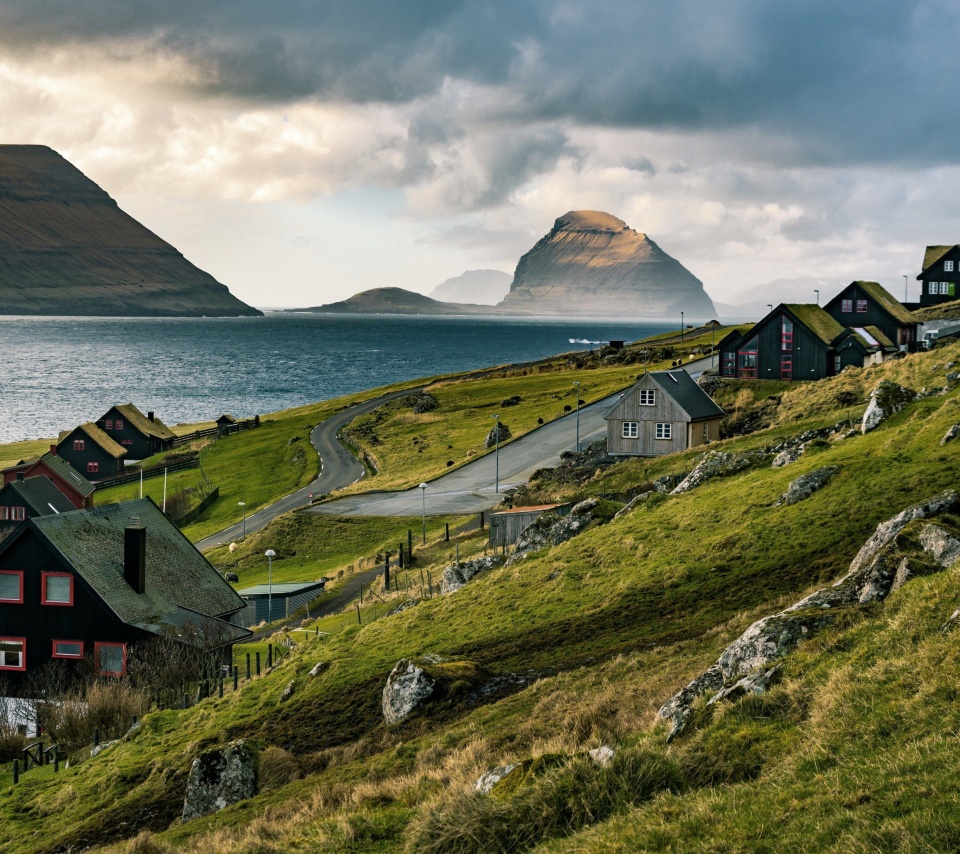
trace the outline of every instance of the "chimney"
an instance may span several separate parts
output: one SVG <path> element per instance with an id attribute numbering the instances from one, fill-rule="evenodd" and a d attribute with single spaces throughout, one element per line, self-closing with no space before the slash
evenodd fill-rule
<path id="1" fill-rule="evenodd" d="M 52 444 L 51 446 L 50 444 L 50 453 L 55 456 L 57 455 L 57 446 L 56 444 Z"/>
<path id="2" fill-rule="evenodd" d="M 141 594 L 145 591 L 146 530 L 142 525 L 138 517 L 134 517 L 130 525 L 125 528 L 124 543 L 124 579 L 136 593 Z"/>
<path id="3" fill-rule="evenodd" d="M 25 473 L 22 471 L 18 471 L 17 474 L 17 481 L 21 481 L 25 480 Z"/>
<path id="4" fill-rule="evenodd" d="M 154 411 L 148 411 L 148 420 L 152 422 L 155 420 L 155 415 Z"/>

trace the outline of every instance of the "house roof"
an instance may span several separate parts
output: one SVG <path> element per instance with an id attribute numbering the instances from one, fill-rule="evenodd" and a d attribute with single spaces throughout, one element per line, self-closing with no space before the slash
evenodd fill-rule
<path id="1" fill-rule="evenodd" d="M 42 476 L 35 476 L 21 480 L 13 480 L 0 490 L 0 504 L 5 503 L 3 494 L 9 491 L 18 497 L 38 515 L 50 515 L 59 513 L 72 512 L 76 509 L 66 496 L 58 489 L 50 479 Z"/>
<path id="2" fill-rule="evenodd" d="M 60 557 L 83 578 L 121 621 L 147 631 L 158 633 L 181 627 L 202 615 L 220 617 L 234 613 L 245 605 L 243 600 L 203 556 L 148 497 L 98 508 L 33 518 L 28 522 Z M 124 579 L 123 565 L 125 529 L 136 518 L 146 530 L 145 592 L 139 595 Z"/>
<path id="3" fill-rule="evenodd" d="M 272 585 L 264 584 L 254 585 L 237 592 L 242 596 L 280 596 L 289 597 L 300 593 L 323 589 L 326 581 L 315 581 L 313 582 L 298 582 L 276 583 Z"/>
<path id="4" fill-rule="evenodd" d="M 72 467 L 67 461 L 53 453 L 47 452 L 39 458 L 30 458 L 22 460 L 18 463 L 3 470 L 3 472 L 22 471 L 26 474 L 32 474 L 39 465 L 56 474 L 78 493 L 85 498 L 89 497 L 95 490 L 95 486 Z"/>
<path id="5" fill-rule="evenodd" d="M 916 325 L 917 321 L 909 311 L 879 283 L 870 281 L 856 281 L 850 284 L 857 286 L 866 293 L 895 319 L 902 325 Z M 832 302 L 836 300 L 842 293 L 830 301 Z"/>
<path id="6" fill-rule="evenodd" d="M 923 261 L 921 274 L 917 276 L 918 279 L 934 264 L 938 261 L 951 250 L 957 247 L 958 243 L 951 245 L 937 245 L 927 246 L 925 252 Z"/>
<path id="7" fill-rule="evenodd" d="M 59 438 L 58 445 L 61 444 L 71 436 L 77 430 L 82 431 L 86 436 L 103 450 L 111 456 L 118 459 L 126 455 L 126 450 L 115 441 L 93 422 L 86 422 L 73 430 L 61 432 Z"/>
<path id="8" fill-rule="evenodd" d="M 770 314 L 775 314 L 781 309 L 786 309 L 825 345 L 829 347 L 843 332 L 844 327 L 822 308 L 814 304 L 782 304 Z"/>
<path id="9" fill-rule="evenodd" d="M 112 408 L 124 416 L 126 420 L 143 434 L 165 440 L 176 438 L 175 434 L 161 421 L 155 417 L 152 421 L 145 415 L 132 403 L 114 405 Z"/>
<path id="10" fill-rule="evenodd" d="M 217 418 L 215 423 L 220 424 L 232 424 L 236 423 L 236 418 L 232 414 L 224 413 Z"/>
<path id="11" fill-rule="evenodd" d="M 607 421 L 614 417 L 614 412 L 619 409 L 624 400 L 643 384 L 648 378 L 662 389 L 689 417 L 691 421 L 695 421 L 718 417 L 722 417 L 725 413 L 700 387 L 684 369 L 678 369 L 671 371 L 650 372 L 644 375 L 605 413 L 604 417 Z"/>

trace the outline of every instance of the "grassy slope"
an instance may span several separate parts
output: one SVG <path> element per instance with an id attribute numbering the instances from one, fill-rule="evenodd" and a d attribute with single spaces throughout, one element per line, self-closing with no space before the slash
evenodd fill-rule
<path id="1" fill-rule="evenodd" d="M 919 401 L 875 432 L 818 449 L 785 469 L 754 469 L 680 496 L 664 498 L 548 552 L 478 578 L 461 591 L 359 628 L 333 616 L 318 626 L 331 634 L 301 645 L 271 674 L 229 697 L 190 710 L 150 715 L 139 737 L 65 773 L 54 783 L 38 773 L 13 791 L 0 780 L 0 843 L 9 851 L 38 851 L 150 829 L 158 835 L 128 850 L 313 850 L 325 843 L 335 850 L 424 849 L 456 815 L 459 826 L 502 828 L 514 847 L 529 847 L 542 833 L 521 808 L 523 793 L 493 814 L 464 790 L 484 769 L 533 755 L 568 754 L 608 741 L 663 772 L 650 790 L 675 788 L 631 809 L 626 789 L 592 818 L 615 817 L 555 846 L 563 850 L 636 850 L 641 847 L 724 850 L 763 845 L 775 834 L 790 847 L 888 848 L 891 840 L 919 849 L 927 835 L 938 849 L 955 848 L 952 755 L 960 685 L 952 643 L 935 632 L 957 605 L 950 574 L 912 582 L 883 606 L 875 606 L 815 639 L 789 658 L 787 680 L 763 697 L 725 706 L 695 734 L 666 748 L 652 715 L 660 702 L 702 669 L 752 620 L 838 575 L 879 520 L 956 482 L 955 448 L 939 448 L 939 437 L 960 418 L 957 392 Z M 396 728 L 382 726 L 378 705 L 384 677 L 398 658 L 429 652 L 476 661 L 496 673 L 536 671 L 543 677 L 526 690 L 477 706 L 467 687 Z M 199 748 L 242 736 L 293 754 L 279 782 L 253 800 L 184 826 L 174 824 L 188 764 Z M 933 385 L 946 360 L 960 358 L 960 344 L 783 394 L 773 436 L 840 419 L 836 392 L 892 373 Z M 611 468 L 586 486 L 593 493 L 691 467 L 695 453 Z M 831 485 L 800 505 L 770 507 L 792 478 L 827 463 L 843 467 Z M 590 793 L 607 778 L 575 761 L 543 779 L 575 780 L 574 793 Z M 770 438 L 760 434 L 721 444 L 727 451 L 756 446 Z M 291 678 L 298 680 L 294 699 L 280 706 L 277 695 Z M 315 680 L 304 675 L 321 658 L 332 666 Z M 893 772 L 907 779 L 909 792 L 897 792 Z"/>

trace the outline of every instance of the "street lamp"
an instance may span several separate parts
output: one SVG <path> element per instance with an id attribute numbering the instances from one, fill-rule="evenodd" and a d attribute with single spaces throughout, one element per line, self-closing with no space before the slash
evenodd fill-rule
<path id="1" fill-rule="evenodd" d="M 905 273 L 903 276 L 905 284 L 904 297 L 904 302 L 906 302 L 908 298 L 908 277 Z"/>
<path id="2" fill-rule="evenodd" d="M 422 495 L 422 544 L 425 545 L 425 492 L 428 485 L 424 482 L 419 485 Z"/>
<path id="3" fill-rule="evenodd" d="M 681 311 L 681 333 L 680 346 L 682 350 L 684 340 L 684 313 L 685 312 Z"/>
<path id="4" fill-rule="evenodd" d="M 495 492 L 499 494 L 499 421 L 500 417 L 498 414 L 489 416 L 496 420 L 495 435 Z"/>
<path id="5" fill-rule="evenodd" d="M 241 508 L 242 514 L 242 523 L 243 525 L 242 538 L 245 542 L 245 501 L 239 501 L 237 505 Z"/>
<path id="6" fill-rule="evenodd" d="M 816 305 L 820 306 L 819 305 L 819 293 L 820 293 L 819 289 L 814 289 L 814 291 L 816 295 Z"/>
<path id="7" fill-rule="evenodd" d="M 267 623 L 272 622 L 272 559 L 276 556 L 276 552 L 272 549 L 268 549 L 265 554 L 268 558 L 268 606 Z"/>
<path id="8" fill-rule="evenodd" d="M 580 424 L 580 382 L 577 381 L 572 384 L 576 387 L 577 404 L 576 411 L 576 453 L 580 452 L 579 430 Z"/>
<path id="9" fill-rule="evenodd" d="M 769 311 L 772 312 L 773 306 L 773 304 L 767 304 Z"/>

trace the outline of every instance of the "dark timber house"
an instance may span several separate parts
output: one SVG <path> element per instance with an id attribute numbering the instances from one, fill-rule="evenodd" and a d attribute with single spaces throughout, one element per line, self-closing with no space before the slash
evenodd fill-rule
<path id="1" fill-rule="evenodd" d="M 48 478 L 41 476 L 26 478 L 21 476 L 0 488 L 0 541 L 26 520 L 34 517 L 75 511 L 74 507 L 70 501 Z"/>
<path id="2" fill-rule="evenodd" d="M 607 453 L 613 456 L 655 456 L 680 451 L 719 439 L 719 425 L 724 415 L 723 410 L 702 390 L 686 371 L 680 370 L 646 373 L 604 415 L 607 422 Z"/>
<path id="3" fill-rule="evenodd" d="M 2 471 L 4 485 L 13 481 L 21 475 L 26 478 L 42 476 L 50 480 L 68 499 L 75 509 L 88 509 L 94 505 L 94 485 L 73 468 L 69 463 L 56 455 L 56 446 L 51 446 L 51 451 L 43 455 L 38 459 L 24 460 Z"/>
<path id="4" fill-rule="evenodd" d="M 937 245 L 926 247 L 921 272 L 916 278 L 921 282 L 920 306 L 925 307 L 956 300 L 960 295 L 958 291 L 958 280 L 960 280 L 960 245 Z"/>
<path id="5" fill-rule="evenodd" d="M 108 436 L 120 445 L 126 452 L 125 460 L 143 460 L 155 454 L 172 448 L 175 435 L 151 410 L 145 415 L 131 402 L 114 406 L 95 423 Z"/>
<path id="6" fill-rule="evenodd" d="M 246 603 L 149 498 L 97 508 L 28 519 L 0 544 L 0 676 L 5 678 L 14 694 L 22 689 L 29 674 L 53 659 L 90 661 L 95 673 L 111 676 L 125 676 L 130 647 L 159 635 L 219 649 L 224 663 L 229 662 L 233 643 L 251 633 L 228 622 Z"/>
<path id="7" fill-rule="evenodd" d="M 860 331 L 874 327 L 898 350 L 913 352 L 916 348 L 918 322 L 906 308 L 877 282 L 853 281 L 825 305 L 824 310 L 842 326 Z"/>
<path id="8" fill-rule="evenodd" d="M 93 422 L 86 422 L 73 430 L 62 433 L 56 447 L 57 454 L 86 476 L 92 482 L 108 479 L 122 474 L 126 450 L 111 438 Z"/>

